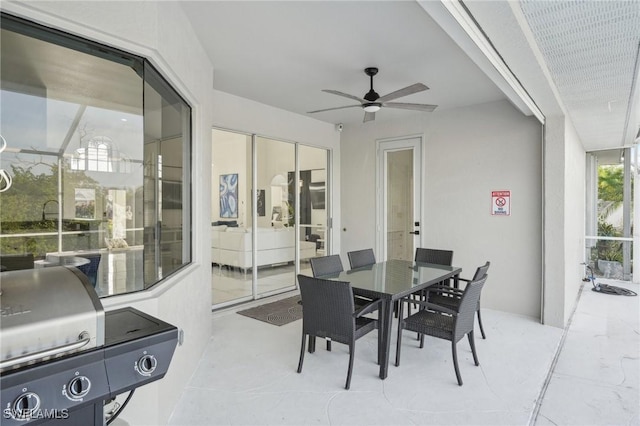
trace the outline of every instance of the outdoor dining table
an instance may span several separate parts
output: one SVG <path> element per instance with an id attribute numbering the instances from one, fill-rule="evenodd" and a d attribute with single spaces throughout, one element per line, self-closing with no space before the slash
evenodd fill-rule
<path id="1" fill-rule="evenodd" d="M 459 267 L 400 260 L 389 260 L 371 265 L 320 277 L 326 279 L 350 282 L 355 295 L 381 300 L 381 308 L 379 313 L 378 346 L 380 361 L 379 377 L 384 380 L 387 376 L 390 352 L 390 345 L 394 302 L 437 283 L 452 278 L 457 287 L 457 280 L 461 271 Z"/>

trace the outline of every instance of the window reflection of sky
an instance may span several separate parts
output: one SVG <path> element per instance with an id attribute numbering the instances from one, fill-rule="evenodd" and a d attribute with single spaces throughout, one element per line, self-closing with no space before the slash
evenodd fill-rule
<path id="1" fill-rule="evenodd" d="M 73 103 L 3 90 L 0 99 L 2 103 L 1 118 L 2 133 L 7 141 L 9 150 L 24 149 L 57 153 L 64 142 L 80 106 Z M 83 136 L 82 141 L 86 144 L 93 136 L 107 136 L 113 140 L 115 148 L 131 159 L 142 159 L 143 145 L 143 117 L 139 115 L 93 107 L 87 107 L 83 114 L 77 127 L 74 132 L 64 154 L 72 154 L 80 145 L 81 132 Z"/>
<path id="2" fill-rule="evenodd" d="M 57 164 L 57 155 L 65 140 L 81 106 L 73 103 L 5 90 L 0 93 L 1 110 L 0 115 L 0 127 L 8 146 L 1 159 L 1 168 L 11 171 L 11 165 L 29 168 L 35 174 L 52 174 L 51 166 Z M 143 116 L 139 115 L 94 107 L 86 107 L 76 128 L 73 132 L 63 155 L 67 159 L 75 153 L 77 148 L 86 146 L 93 137 L 108 136 L 113 142 L 113 148 L 118 157 L 116 161 L 121 157 L 132 161 L 131 173 L 137 176 L 134 180 L 138 185 L 141 178 L 143 151 Z M 103 173 L 95 173 L 95 179 L 103 184 L 127 186 L 131 184 L 131 174 L 113 175 L 107 176 Z M 17 152 L 17 150 L 27 150 L 30 152 Z"/>

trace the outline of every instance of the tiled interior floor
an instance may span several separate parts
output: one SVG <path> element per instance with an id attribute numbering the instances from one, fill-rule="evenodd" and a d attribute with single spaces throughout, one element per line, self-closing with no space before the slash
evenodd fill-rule
<path id="1" fill-rule="evenodd" d="M 252 295 L 252 270 L 244 271 L 238 268 L 221 267 L 215 264 L 212 268 L 212 305 L 217 305 L 248 297 Z M 277 266 L 267 266 L 259 268 L 258 273 L 258 293 L 260 294 L 272 292 L 283 288 L 295 286 L 295 267 L 292 265 L 279 265 Z M 309 262 L 304 261 L 300 263 L 300 272 L 311 275 Z"/>
<path id="2" fill-rule="evenodd" d="M 639 297 L 612 296 L 594 293 L 586 285 L 565 338 L 561 329 L 540 325 L 535 319 L 487 309 L 482 310 L 488 340 L 476 339 L 480 367 L 474 366 L 466 339 L 459 342 L 459 361 L 464 384 L 461 388 L 456 383 L 449 342 L 427 337 L 425 349 L 419 349 L 415 338 L 403 338 L 402 365 L 391 365 L 388 378 L 383 381 L 377 377 L 378 367 L 375 362 L 376 331 L 358 340 L 351 390 L 343 390 L 349 356 L 344 345 L 334 344 L 332 352 L 327 352 L 320 341 L 314 354 L 306 354 L 303 373 L 296 373 L 300 344 L 301 320 L 279 327 L 236 314 L 234 309 L 212 313 L 213 335 L 170 420 L 170 425 L 406 425 L 430 424 L 443 425 L 610 424 L 639 425 Z M 536 405 L 542 395 L 541 406 Z"/>

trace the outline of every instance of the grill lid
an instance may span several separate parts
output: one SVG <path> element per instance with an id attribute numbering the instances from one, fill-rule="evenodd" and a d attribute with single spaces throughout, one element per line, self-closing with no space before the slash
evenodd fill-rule
<path id="1" fill-rule="evenodd" d="M 0 317 L 0 371 L 75 352 L 92 349 L 104 345 L 104 310 L 96 293 L 84 274 L 75 268 L 54 267 L 2 272 L 0 276 Z"/>

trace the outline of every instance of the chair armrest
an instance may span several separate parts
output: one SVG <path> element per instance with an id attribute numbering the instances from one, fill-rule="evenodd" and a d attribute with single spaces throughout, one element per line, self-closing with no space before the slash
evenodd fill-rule
<path id="1" fill-rule="evenodd" d="M 448 314 L 455 316 L 457 316 L 458 313 L 455 311 L 433 303 L 426 302 L 425 304 L 426 308 L 433 311 L 440 312 Z"/>
<path id="2" fill-rule="evenodd" d="M 381 304 L 381 300 L 377 299 L 368 304 L 364 306 L 353 314 L 354 318 L 356 318 L 361 317 L 361 316 L 375 311 L 379 309 Z"/>
<path id="3" fill-rule="evenodd" d="M 431 286 L 426 289 L 427 291 L 427 296 L 431 293 L 447 294 L 453 296 L 457 297 L 461 297 L 463 293 L 463 291 L 462 290 L 451 287 L 445 286 Z"/>
<path id="4" fill-rule="evenodd" d="M 428 303 L 428 302 L 416 299 L 413 299 L 409 297 L 404 297 L 398 300 L 399 303 L 409 303 L 413 305 L 417 305 L 425 307 Z"/>
<path id="5" fill-rule="evenodd" d="M 472 282 L 472 279 L 460 278 L 458 278 L 458 282 L 463 282 L 465 283 L 465 287 L 468 283 Z"/>
<path id="6" fill-rule="evenodd" d="M 450 314 L 456 316 L 457 312 L 442 306 L 429 302 L 418 300 L 407 298 L 403 298 L 399 300 L 402 302 L 416 304 L 426 308 L 427 309 L 439 312 Z"/>

